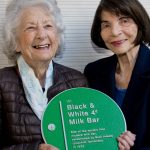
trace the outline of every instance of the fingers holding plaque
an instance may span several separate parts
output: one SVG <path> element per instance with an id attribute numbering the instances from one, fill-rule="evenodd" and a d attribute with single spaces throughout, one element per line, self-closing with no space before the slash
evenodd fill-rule
<path id="1" fill-rule="evenodd" d="M 109 97 L 105 94 L 99 91 L 88 88 L 72 88 L 61 93 L 54 97 L 48 104 L 43 116 L 41 124 L 42 134 L 44 139 L 47 144 L 51 144 L 57 147 L 61 150 L 100 150 L 98 149 L 105 150 L 117 150 L 118 148 L 116 139 L 122 132 L 126 131 L 126 123 L 123 114 L 120 109 L 118 105 Z"/>

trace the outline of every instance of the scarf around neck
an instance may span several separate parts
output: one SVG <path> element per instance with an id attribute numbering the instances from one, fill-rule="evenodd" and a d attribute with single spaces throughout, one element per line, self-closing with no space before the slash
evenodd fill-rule
<path id="1" fill-rule="evenodd" d="M 32 68 L 27 64 L 22 56 L 20 56 L 17 60 L 18 67 L 19 69 L 19 73 L 20 73 L 23 84 L 23 86 L 27 100 L 31 107 L 33 111 L 37 116 L 40 120 L 41 120 L 43 112 L 45 109 L 47 105 L 48 100 L 47 95 L 47 91 L 50 86 L 52 86 L 53 82 L 53 67 L 52 60 L 49 64 L 49 65 L 48 69 L 46 73 L 45 86 L 45 91 L 43 92 L 42 88 L 38 79 L 35 75 L 35 74 Z"/>

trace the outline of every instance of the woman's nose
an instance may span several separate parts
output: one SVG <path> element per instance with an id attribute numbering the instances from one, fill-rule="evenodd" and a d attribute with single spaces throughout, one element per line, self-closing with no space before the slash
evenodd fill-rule
<path id="1" fill-rule="evenodd" d="M 122 32 L 122 27 L 117 23 L 113 25 L 112 26 L 111 30 L 112 36 L 117 36 L 121 34 Z"/>
<path id="2" fill-rule="evenodd" d="M 41 40 L 45 39 L 47 35 L 46 32 L 46 30 L 42 27 L 41 27 L 37 29 L 36 39 L 37 38 Z"/>

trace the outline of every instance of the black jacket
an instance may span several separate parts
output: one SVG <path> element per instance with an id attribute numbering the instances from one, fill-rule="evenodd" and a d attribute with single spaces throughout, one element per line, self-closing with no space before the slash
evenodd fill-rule
<path id="1" fill-rule="evenodd" d="M 136 63 L 127 89 L 126 94 L 124 98 L 123 104 L 121 108 L 124 114 L 127 124 L 127 129 L 136 134 L 136 137 L 135 146 L 130 149 L 135 150 L 150 150 L 150 50 L 143 44 L 141 44 L 138 55 Z M 115 86 L 115 73 L 116 69 L 117 59 L 116 55 L 115 55 L 96 61 L 87 65 L 84 72 L 89 82 L 90 87 L 101 91 L 108 95 L 112 98 L 114 98 Z"/>
<path id="2" fill-rule="evenodd" d="M 41 123 L 37 116 L 35 115 L 27 101 L 25 95 L 21 79 L 16 67 L 6 67 L 8 68 L 1 69 L 0 72 L 0 150 L 37 150 L 40 142 L 41 144 L 43 141 L 41 134 Z M 64 66 L 54 63 L 54 84 L 48 89 L 47 96 L 49 100 L 55 96 L 57 94 L 62 91 L 75 87 L 86 87 L 87 83 L 84 77 L 80 72 Z"/>

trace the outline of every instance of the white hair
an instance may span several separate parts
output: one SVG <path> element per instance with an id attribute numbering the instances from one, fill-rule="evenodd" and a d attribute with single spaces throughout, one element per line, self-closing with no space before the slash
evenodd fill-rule
<path id="1" fill-rule="evenodd" d="M 18 52 L 16 52 L 17 44 L 17 27 L 19 26 L 21 18 L 21 12 L 26 8 L 33 6 L 37 6 L 43 7 L 49 10 L 50 17 L 51 16 L 52 16 L 57 29 L 60 40 L 59 47 L 57 51 L 57 53 L 58 55 L 63 48 L 64 36 L 63 32 L 64 30 L 61 13 L 59 9 L 55 0 L 12 0 L 8 5 L 6 9 L 6 16 L 2 32 L 3 38 L 3 51 L 11 62 L 14 63 L 16 63 L 17 56 L 21 54 Z"/>

